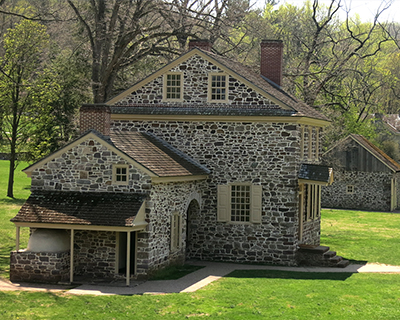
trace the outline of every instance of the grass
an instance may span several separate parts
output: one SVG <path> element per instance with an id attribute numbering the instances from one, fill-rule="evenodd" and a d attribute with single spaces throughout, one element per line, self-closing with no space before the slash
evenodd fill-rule
<path id="1" fill-rule="evenodd" d="M 355 319 L 372 320 L 383 319 L 387 320 L 400 318 L 400 310 L 398 306 L 400 298 L 399 275 L 387 274 L 347 274 L 305 273 L 270 271 L 235 271 L 228 276 L 194 293 L 186 293 L 151 296 L 152 295 L 134 296 L 78 296 L 50 293 L 0 292 L 0 318 L 5 319 L 174 319 L 332 319 Z"/>
<path id="2" fill-rule="evenodd" d="M 6 197 L 7 192 L 8 180 L 9 162 L 4 160 L 0 162 L 0 224 L 1 228 L 0 237 L 0 277 L 7 278 L 9 277 L 9 262 L 10 252 L 15 249 L 15 238 L 16 236 L 14 224 L 9 221 L 12 218 L 17 214 L 19 209 L 29 195 L 30 193 L 30 179 L 21 170 L 28 165 L 25 163 L 20 163 L 15 172 L 14 199 Z M 22 247 L 26 246 L 27 244 L 29 230 L 26 228 L 21 228 L 21 243 Z"/>
<path id="3" fill-rule="evenodd" d="M 322 213 L 322 221 L 321 244 L 326 245 L 343 257 L 354 262 L 364 262 L 400 265 L 400 226 L 400 214 L 396 213 L 380 212 L 372 212 L 341 210 L 329 210 L 325 209 Z"/>
<path id="4" fill-rule="evenodd" d="M 137 296 L 72 296 L 64 293 L 36 292 L 0 292 L 0 319 L 179 319 L 202 319 L 206 318 L 227 319 L 368 319 L 374 320 L 381 319 L 387 320 L 400 318 L 400 275 L 394 274 L 305 273 L 255 270 L 251 271 L 236 271 L 196 292 L 153 296 L 149 295 Z M 337 210 L 322 210 L 322 244 L 327 245 L 344 257 L 356 261 L 364 261 L 400 265 L 400 214 Z M 19 208 L 28 196 L 30 179 L 20 172 L 25 163 L 16 170 L 15 199 L 5 198 L 7 182 L 7 161 L 0 161 L 0 277 L 8 277 L 9 253 L 15 247 L 15 227 L 9 220 L 17 213 Z M 159 276 L 165 279 L 176 277 L 181 271 L 188 272 L 185 268 L 178 270 L 172 268 Z M 23 247 L 27 243 L 28 229 L 23 227 Z"/>

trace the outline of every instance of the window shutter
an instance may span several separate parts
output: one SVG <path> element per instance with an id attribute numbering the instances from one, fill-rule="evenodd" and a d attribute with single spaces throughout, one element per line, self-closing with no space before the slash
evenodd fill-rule
<path id="1" fill-rule="evenodd" d="M 217 221 L 222 222 L 226 222 L 230 220 L 229 218 L 230 210 L 230 198 L 229 189 L 230 191 L 229 185 L 218 185 L 218 189 L 217 190 L 218 194 L 217 199 Z"/>
<path id="2" fill-rule="evenodd" d="M 261 223 L 262 203 L 262 186 L 260 185 L 252 185 L 251 200 L 251 222 L 254 223 Z"/>

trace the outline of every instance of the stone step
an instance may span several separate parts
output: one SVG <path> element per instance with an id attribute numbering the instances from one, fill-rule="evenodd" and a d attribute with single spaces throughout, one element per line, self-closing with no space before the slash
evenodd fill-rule
<path id="1" fill-rule="evenodd" d="M 305 245 L 301 245 L 299 246 L 301 251 L 313 253 L 318 254 L 323 254 L 328 251 L 329 251 L 329 247 L 325 246 L 319 246 Z"/>
<path id="2" fill-rule="evenodd" d="M 340 268 L 344 268 L 348 266 L 350 264 L 349 260 L 342 259 L 336 266 L 336 267 Z"/>
<path id="3" fill-rule="evenodd" d="M 335 255 L 336 257 L 336 252 L 334 251 L 330 251 L 330 250 L 328 251 L 323 254 L 324 258 L 329 259 L 334 257 Z"/>

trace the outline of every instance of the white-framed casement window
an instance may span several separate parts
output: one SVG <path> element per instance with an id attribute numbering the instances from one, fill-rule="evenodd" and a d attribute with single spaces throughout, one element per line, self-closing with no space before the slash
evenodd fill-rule
<path id="1" fill-rule="evenodd" d="M 119 184 L 123 185 L 128 184 L 129 180 L 129 165 L 114 165 L 113 168 L 113 183 L 115 184 Z"/>
<path id="2" fill-rule="evenodd" d="M 182 74 L 180 73 L 169 73 L 164 75 L 164 82 L 163 99 L 166 101 L 182 101 L 183 99 L 183 83 Z"/>
<path id="3" fill-rule="evenodd" d="M 349 194 L 354 194 L 354 185 L 347 185 L 346 188 L 346 193 Z"/>
<path id="4" fill-rule="evenodd" d="M 321 185 L 315 184 L 303 184 L 303 183 L 299 185 L 299 210 L 303 217 L 304 217 L 304 221 L 314 220 L 320 217 L 321 207 L 320 203 L 321 199 Z"/>
<path id="5" fill-rule="evenodd" d="M 210 73 L 209 76 L 208 100 L 211 102 L 227 102 L 228 100 L 228 75 L 219 73 Z"/>
<path id="6" fill-rule="evenodd" d="M 244 183 L 234 183 L 236 184 L 218 185 L 218 208 L 217 217 L 219 222 L 244 223 L 261 223 L 262 199 L 262 185 L 255 185 Z"/>
<path id="7" fill-rule="evenodd" d="M 181 216 L 178 212 L 174 212 L 171 217 L 171 251 L 175 251 L 180 249 L 181 248 L 182 238 L 182 220 Z"/>

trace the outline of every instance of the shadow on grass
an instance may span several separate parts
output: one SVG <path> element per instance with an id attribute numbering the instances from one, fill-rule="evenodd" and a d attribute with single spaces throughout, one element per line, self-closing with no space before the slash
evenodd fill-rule
<path id="1" fill-rule="evenodd" d="M 26 199 L 27 198 L 13 198 L 3 197 L 5 198 L 1 198 L 0 201 L 1 202 L 7 205 L 18 205 L 22 206 L 25 203 Z"/>
<path id="2" fill-rule="evenodd" d="M 236 270 L 226 276 L 226 277 L 241 278 L 258 278 L 281 279 L 286 279 L 309 280 L 325 280 L 344 281 L 353 275 L 353 273 L 347 272 L 294 272 L 290 271 L 268 270 Z"/>

